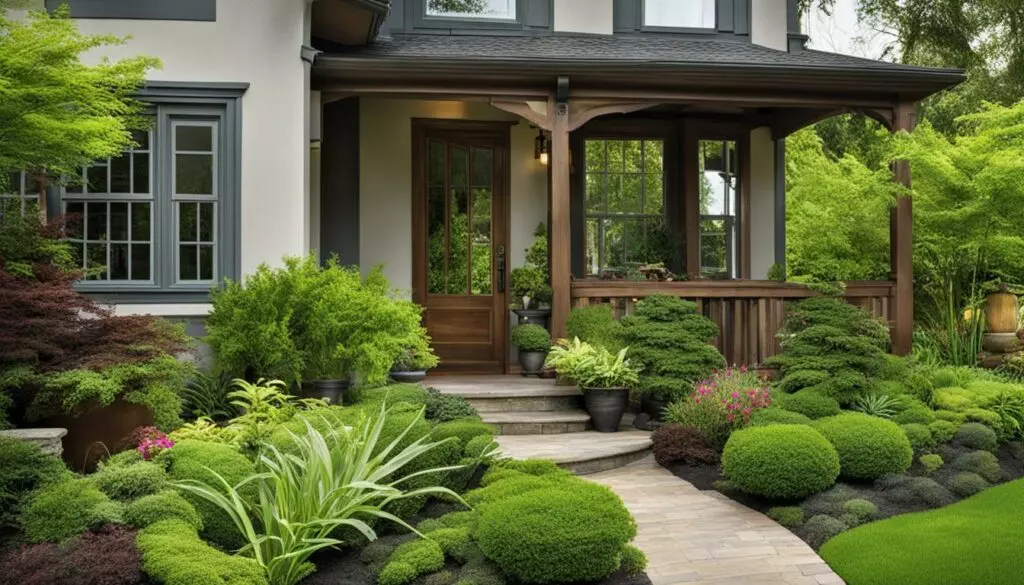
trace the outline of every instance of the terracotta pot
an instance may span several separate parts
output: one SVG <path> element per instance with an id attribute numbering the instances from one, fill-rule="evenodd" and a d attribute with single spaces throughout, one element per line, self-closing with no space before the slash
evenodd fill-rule
<path id="1" fill-rule="evenodd" d="M 1016 295 L 1006 292 L 997 292 L 989 295 L 986 302 L 986 325 L 988 333 L 1016 333 L 1018 328 L 1019 304 Z"/>
<path id="2" fill-rule="evenodd" d="M 63 460 L 74 470 L 85 472 L 94 470 L 97 462 L 106 456 L 132 447 L 128 440 L 135 429 L 144 426 L 152 426 L 154 422 L 153 414 L 149 407 L 131 403 L 119 398 L 109 405 L 88 410 L 79 416 L 62 415 L 40 420 L 38 426 L 51 427 L 62 427 L 69 430 L 63 441 Z"/>

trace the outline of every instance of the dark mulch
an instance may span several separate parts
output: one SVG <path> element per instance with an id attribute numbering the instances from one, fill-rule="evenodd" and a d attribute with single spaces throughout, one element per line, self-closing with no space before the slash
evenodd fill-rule
<path id="1" fill-rule="evenodd" d="M 806 519 L 818 514 L 838 516 L 842 513 L 842 503 L 857 498 L 871 501 L 879 508 L 874 520 L 886 518 L 896 515 L 927 510 L 953 503 L 961 499 L 946 488 L 948 481 L 956 472 L 947 467 L 958 457 L 974 450 L 944 444 L 935 450 L 945 461 L 944 468 L 929 476 L 918 461 L 919 454 L 915 454 L 914 464 L 905 475 L 881 479 L 873 483 L 840 483 L 826 491 L 801 501 L 772 500 L 743 493 L 729 488 L 717 465 L 698 465 L 674 464 L 668 468 L 675 475 L 702 490 L 716 490 L 737 502 L 763 513 L 776 506 L 798 506 L 802 508 Z M 1000 483 L 1024 477 L 1024 443 L 1018 441 L 1003 445 L 995 454 L 1004 474 Z"/>

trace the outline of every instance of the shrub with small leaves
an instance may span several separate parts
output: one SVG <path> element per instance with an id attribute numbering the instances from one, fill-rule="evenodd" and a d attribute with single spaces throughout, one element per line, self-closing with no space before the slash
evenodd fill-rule
<path id="1" fill-rule="evenodd" d="M 225 553 L 212 547 L 200 539 L 193 526 L 178 520 L 163 520 L 140 530 L 136 542 L 138 549 L 142 556 L 142 565 L 145 573 L 155 581 L 164 585 L 268 585 L 263 570 L 254 559 Z"/>
<path id="2" fill-rule="evenodd" d="M 17 527 L 20 514 L 30 495 L 42 487 L 69 479 L 71 474 L 59 458 L 44 454 L 37 445 L 18 439 L 0 437 L 0 533 Z"/>
<path id="3" fill-rule="evenodd" d="M 381 540 L 375 540 L 366 544 L 363 548 L 360 554 L 360 561 L 365 564 L 377 567 L 382 567 L 394 551 L 397 545 Z M 422 527 L 419 531 L 423 532 Z"/>
<path id="4" fill-rule="evenodd" d="M 751 427 L 734 432 L 726 444 L 722 457 L 722 474 L 739 489 L 751 494 L 774 498 L 802 498 L 821 491 L 833 485 L 839 473 L 839 458 L 834 447 L 819 433 L 812 428 L 804 425 L 772 425 L 760 427 Z"/>
<path id="5" fill-rule="evenodd" d="M 968 472 L 960 472 L 949 478 L 946 483 L 947 487 L 954 493 L 964 498 L 972 496 L 988 488 L 990 484 L 982 477 L 976 473 Z"/>
<path id="6" fill-rule="evenodd" d="M 999 482 L 1002 476 L 1002 470 L 998 459 L 991 452 L 985 451 L 976 451 L 964 454 L 958 457 L 951 462 L 949 467 L 956 471 L 971 472 L 975 473 L 983 478 L 988 482 L 995 483 Z"/>
<path id="7" fill-rule="evenodd" d="M 534 324 L 522 324 L 513 329 L 510 338 L 512 343 L 518 347 L 520 352 L 546 352 L 552 347 L 552 342 L 550 334 L 544 327 Z"/>
<path id="8" fill-rule="evenodd" d="M 843 476 L 855 480 L 872 480 L 887 475 L 901 474 L 909 468 L 913 460 L 913 450 L 906 434 L 894 422 L 858 413 L 846 413 L 816 421 L 814 426 L 835 448 L 839 455 Z"/>
<path id="9" fill-rule="evenodd" d="M 433 539 L 416 539 L 398 546 L 391 555 L 377 577 L 379 585 L 404 585 L 419 576 L 439 570 L 444 566 L 444 553 L 440 545 Z"/>
<path id="10" fill-rule="evenodd" d="M 798 534 L 813 548 L 818 550 L 825 542 L 837 535 L 847 530 L 849 527 L 841 521 L 826 515 L 818 515 L 810 518 L 803 526 Z"/>
<path id="11" fill-rule="evenodd" d="M 144 582 L 140 564 L 140 555 L 135 545 L 136 532 L 126 527 L 118 526 L 106 526 L 94 532 L 87 532 L 62 545 L 47 543 L 23 547 L 0 556 L 0 566 L 4 567 L 0 575 L 0 585 L 136 585 Z"/>
<path id="12" fill-rule="evenodd" d="M 919 459 L 919 461 L 924 468 L 927 474 L 933 474 L 944 466 L 944 462 L 942 458 L 939 454 L 924 454 Z"/>
<path id="13" fill-rule="evenodd" d="M 928 426 L 916 423 L 902 424 L 901 428 L 909 440 L 912 447 L 915 451 L 922 451 L 930 449 L 935 446 L 935 441 Z"/>
<path id="14" fill-rule="evenodd" d="M 959 427 L 957 423 L 944 420 L 937 420 L 927 425 L 936 444 L 946 444 L 954 438 Z"/>
<path id="15" fill-rule="evenodd" d="M 637 575 L 642 573 L 646 570 L 648 563 L 646 556 L 639 548 L 631 544 L 626 544 L 621 551 L 621 560 L 620 567 L 629 575 Z"/>
<path id="16" fill-rule="evenodd" d="M 842 507 L 842 511 L 846 514 L 848 514 L 857 519 L 858 523 L 862 523 L 870 519 L 876 515 L 878 511 L 877 506 L 872 502 L 865 499 L 857 498 L 845 502 Z"/>
<path id="17" fill-rule="evenodd" d="M 126 501 L 157 493 L 167 485 L 168 477 L 163 467 L 150 461 L 143 461 L 134 465 L 124 466 L 101 467 L 91 478 L 99 489 L 112 499 Z"/>
<path id="18" fill-rule="evenodd" d="M 658 427 L 652 435 L 652 447 L 655 459 L 660 465 L 667 467 L 675 463 L 682 463 L 690 465 L 707 464 L 717 464 L 720 459 L 719 454 L 711 440 L 695 427 L 670 423 Z"/>
<path id="19" fill-rule="evenodd" d="M 895 475 L 883 478 L 876 482 L 876 487 L 882 490 L 885 494 L 886 498 L 894 502 L 909 505 L 918 505 L 922 504 L 933 508 L 945 506 L 954 502 L 955 498 L 950 491 L 932 479 L 924 477 L 917 477 L 905 475 Z"/>
<path id="20" fill-rule="evenodd" d="M 176 491 L 167 490 L 155 494 L 142 497 L 127 505 L 124 516 L 127 523 L 141 529 L 159 521 L 171 519 L 181 520 L 198 530 L 202 530 L 202 520 L 194 506 Z"/>
<path id="21" fill-rule="evenodd" d="M 799 528 L 804 522 L 804 513 L 802 509 L 796 506 L 781 506 L 770 508 L 767 512 L 767 516 L 781 525 L 787 528 L 794 529 Z"/>
<path id="22" fill-rule="evenodd" d="M 751 419 L 750 424 L 754 426 L 762 426 L 774 424 L 811 424 L 811 419 L 805 415 L 787 410 L 780 407 L 772 407 L 755 411 Z"/>
<path id="23" fill-rule="evenodd" d="M 466 561 L 468 549 L 470 545 L 470 531 L 468 526 L 444 528 L 437 529 L 430 532 L 428 538 L 438 543 L 445 555 L 457 561 L 462 562 Z"/>
<path id="24" fill-rule="evenodd" d="M 427 420 L 438 422 L 445 422 L 467 418 L 477 417 L 478 413 L 464 397 L 451 394 L 444 394 L 432 388 L 428 389 L 429 395 L 426 405 L 425 416 Z"/>
<path id="25" fill-rule="evenodd" d="M 959 427 L 953 440 L 953 444 L 972 449 L 976 449 L 994 452 L 998 447 L 998 440 L 995 431 L 981 423 L 971 422 L 967 422 Z"/>
<path id="26" fill-rule="evenodd" d="M 899 424 L 920 424 L 927 425 L 936 420 L 936 418 L 932 410 L 925 406 L 921 405 L 912 407 L 907 409 L 893 417 L 893 421 Z"/>
<path id="27" fill-rule="evenodd" d="M 122 511 L 107 498 L 90 480 L 82 478 L 48 485 L 35 494 L 24 509 L 21 519 L 23 529 L 27 537 L 34 542 L 59 542 L 83 533 L 90 528 L 102 526 L 109 523 L 119 523 L 123 520 Z"/>
<path id="28" fill-rule="evenodd" d="M 491 435 L 482 434 L 472 438 L 465 445 L 463 451 L 463 456 L 471 458 L 479 458 L 494 452 L 498 448 L 498 444 Z"/>
<path id="29" fill-rule="evenodd" d="M 839 414 L 841 409 L 838 401 L 815 390 L 803 390 L 790 395 L 784 395 L 780 400 L 781 407 L 786 410 L 804 415 L 811 419 L 818 419 Z"/>
<path id="30" fill-rule="evenodd" d="M 474 438 L 481 435 L 492 436 L 496 434 L 496 429 L 491 425 L 482 422 L 478 420 L 466 419 L 462 419 L 443 423 L 436 425 L 431 431 L 431 436 L 433 440 L 438 441 L 451 437 L 458 437 L 460 445 L 466 445 Z"/>

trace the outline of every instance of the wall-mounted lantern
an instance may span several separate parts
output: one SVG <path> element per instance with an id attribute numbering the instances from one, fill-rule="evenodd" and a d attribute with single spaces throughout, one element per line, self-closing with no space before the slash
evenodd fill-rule
<path id="1" fill-rule="evenodd" d="M 545 136 L 543 129 L 538 129 L 538 134 L 535 140 L 535 160 L 539 161 L 542 165 L 548 165 L 549 161 L 550 151 L 549 142 Z"/>

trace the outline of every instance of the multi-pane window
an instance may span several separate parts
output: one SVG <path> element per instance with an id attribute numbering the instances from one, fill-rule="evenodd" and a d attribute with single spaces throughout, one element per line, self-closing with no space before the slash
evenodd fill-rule
<path id="1" fill-rule="evenodd" d="M 134 146 L 120 156 L 97 162 L 82 170 L 81 176 L 73 178 L 65 190 L 64 199 L 64 211 L 78 220 L 70 222 L 69 240 L 73 245 L 73 251 L 80 265 L 86 272 L 88 280 L 151 282 L 153 270 L 153 240 L 152 221 L 153 205 L 151 132 L 133 132 Z"/>
<path id="2" fill-rule="evenodd" d="M 499 20 L 516 20 L 516 0 L 426 0 L 426 15 L 430 17 L 486 19 Z"/>
<path id="3" fill-rule="evenodd" d="M 39 187 L 26 172 L 13 172 L 0 179 L 0 215 L 9 210 L 24 214 L 31 209 L 38 208 L 39 200 Z"/>
<path id="4" fill-rule="evenodd" d="M 216 122 L 197 122 L 173 121 L 172 125 L 173 173 L 173 193 L 177 248 L 175 278 L 177 282 L 211 282 L 217 278 L 216 261 L 217 242 L 216 237 L 217 197 L 217 150 L 216 146 L 217 126 Z"/>
<path id="5" fill-rule="evenodd" d="M 716 23 L 715 0 L 644 0 L 643 7 L 643 22 L 645 27 L 688 28 L 702 28 L 715 29 Z"/>
<path id="6" fill-rule="evenodd" d="M 698 142 L 700 181 L 699 188 L 701 277 L 723 279 L 738 278 L 737 252 L 738 248 L 738 194 L 740 190 L 739 179 L 739 156 L 736 141 L 703 140 Z"/>
<path id="7" fill-rule="evenodd" d="M 585 182 L 585 211 L 586 271 L 588 275 L 599 275 L 608 270 L 625 270 L 631 266 L 666 260 L 653 257 L 652 245 L 664 223 L 664 144 L 662 140 L 640 139 L 587 139 L 584 145 L 586 163 Z"/>

